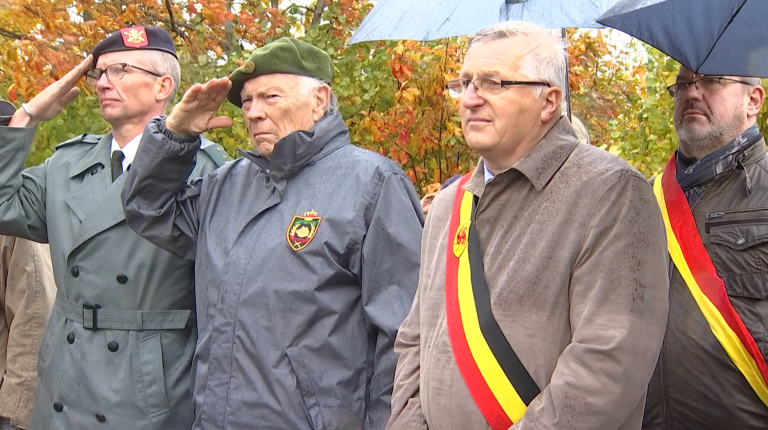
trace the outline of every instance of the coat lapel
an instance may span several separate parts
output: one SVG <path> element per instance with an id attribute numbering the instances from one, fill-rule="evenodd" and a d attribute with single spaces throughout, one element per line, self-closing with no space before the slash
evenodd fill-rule
<path id="1" fill-rule="evenodd" d="M 70 172 L 70 180 L 74 182 L 72 188 L 73 192 L 67 196 L 66 201 L 81 222 L 70 252 L 73 251 L 89 239 L 125 220 L 121 196 L 125 176 L 121 176 L 113 183 L 111 179 L 110 160 L 110 151 L 112 136 L 108 133 L 101 140 L 80 162 L 76 163 Z"/>

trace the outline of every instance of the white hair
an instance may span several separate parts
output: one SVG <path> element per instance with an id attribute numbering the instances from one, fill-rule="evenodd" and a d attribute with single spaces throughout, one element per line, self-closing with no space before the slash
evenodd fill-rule
<path id="1" fill-rule="evenodd" d="M 330 85 L 318 79 L 301 75 L 297 75 L 299 79 L 299 91 L 303 94 L 309 95 L 317 88 L 324 86 L 328 87 L 330 91 L 330 96 L 325 108 L 324 114 L 328 113 L 332 110 L 338 109 L 338 100 Z"/>
<path id="2" fill-rule="evenodd" d="M 171 77 L 173 81 L 173 89 L 171 95 L 166 101 L 166 108 L 171 104 L 180 86 L 180 68 L 178 60 L 172 54 L 163 51 L 147 49 L 142 52 L 144 61 L 151 70 L 163 76 L 167 75 Z"/>
<path id="3" fill-rule="evenodd" d="M 566 74 L 567 58 L 566 43 L 562 38 L 537 25 L 525 22 L 515 21 L 507 21 L 480 30 L 469 39 L 469 49 L 473 44 L 504 39 L 522 39 L 520 43 L 526 43 L 530 48 L 521 61 L 519 71 L 533 80 L 545 82 L 560 89 L 563 96 L 568 84 Z M 540 86 L 533 88 L 539 96 L 544 88 Z"/>

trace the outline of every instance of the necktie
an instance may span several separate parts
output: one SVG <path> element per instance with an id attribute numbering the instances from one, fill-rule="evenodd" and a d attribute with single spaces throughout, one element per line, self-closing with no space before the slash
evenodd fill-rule
<path id="1" fill-rule="evenodd" d="M 111 165 L 112 179 L 113 183 L 123 172 L 122 163 L 125 157 L 124 153 L 119 150 L 115 150 L 117 151 L 112 152 L 111 161 Z"/>

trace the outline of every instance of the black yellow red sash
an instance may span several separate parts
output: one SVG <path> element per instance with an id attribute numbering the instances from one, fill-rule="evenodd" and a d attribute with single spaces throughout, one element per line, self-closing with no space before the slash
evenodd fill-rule
<path id="1" fill-rule="evenodd" d="M 446 306 L 448 331 L 454 356 L 461 374 L 475 402 L 493 430 L 506 430 L 522 417 L 528 405 L 539 393 L 539 389 L 509 344 L 492 313 L 488 289 L 484 276 L 482 256 L 476 231 L 471 221 L 475 196 L 462 188 L 471 176 L 471 172 L 459 180 L 449 227 L 447 246 L 446 287 Z"/>
<path id="2" fill-rule="evenodd" d="M 654 185 L 654 191 L 663 215 L 667 233 L 669 253 L 671 257 L 707 321 L 713 333 L 737 368 L 739 369 L 762 402 L 768 406 L 768 367 L 754 339 L 733 307 L 728 297 L 724 283 L 717 273 L 698 232 L 695 221 L 685 196 L 676 179 L 676 169 L 674 154 L 665 167 L 664 173 L 656 178 Z"/>

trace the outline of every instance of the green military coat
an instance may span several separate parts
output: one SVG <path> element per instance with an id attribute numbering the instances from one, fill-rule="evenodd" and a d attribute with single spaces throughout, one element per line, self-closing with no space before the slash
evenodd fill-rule
<path id="1" fill-rule="evenodd" d="M 112 182 L 110 167 L 111 135 L 99 136 L 84 135 L 59 145 L 54 154 L 41 165 L 23 170 L 23 164 L 31 146 L 36 129 L 0 127 L 0 233 L 49 243 L 58 291 L 56 301 L 41 344 L 38 367 L 39 383 L 31 427 L 37 430 L 58 429 L 189 429 L 193 420 L 193 411 L 190 395 L 190 368 L 196 341 L 193 264 L 164 251 L 138 236 L 125 223 L 120 196 L 125 176 Z M 218 163 L 210 157 L 217 151 L 200 152 L 191 177 L 197 177 L 216 168 Z"/>

